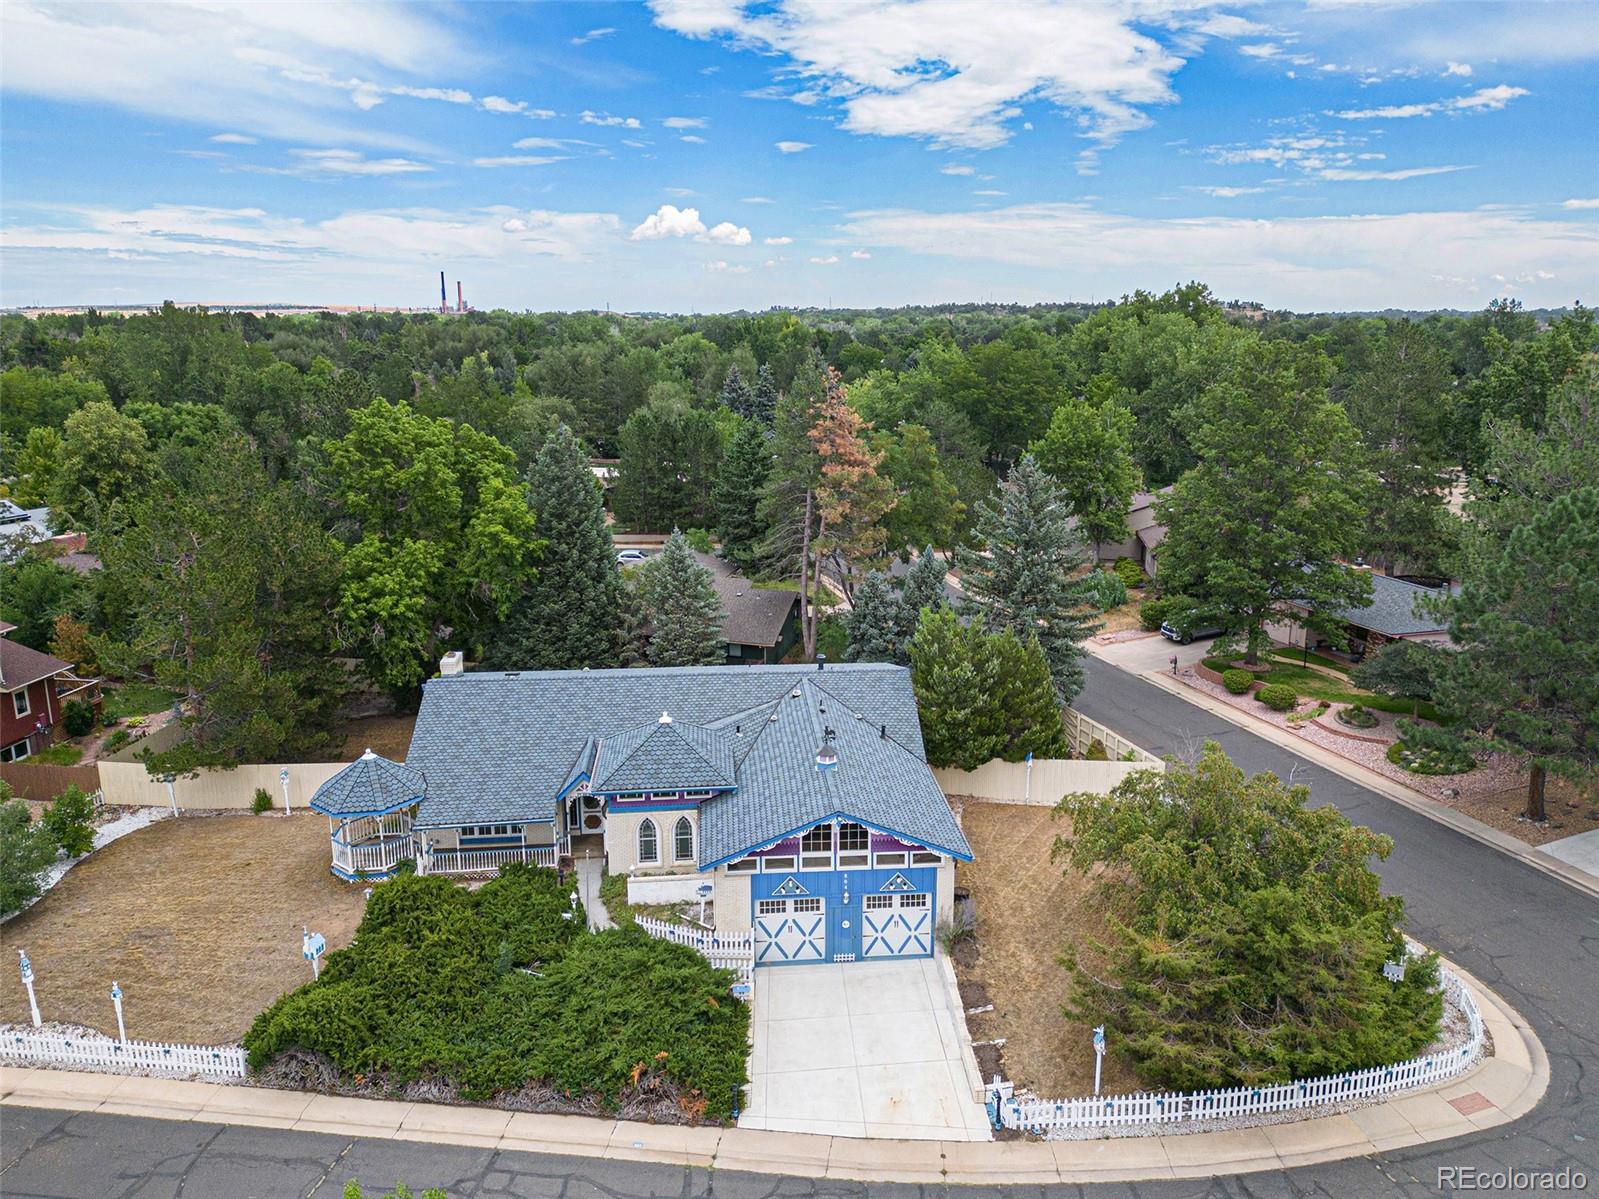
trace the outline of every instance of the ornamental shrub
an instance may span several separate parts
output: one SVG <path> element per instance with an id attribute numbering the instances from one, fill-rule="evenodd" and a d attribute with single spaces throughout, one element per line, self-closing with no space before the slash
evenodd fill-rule
<path id="1" fill-rule="evenodd" d="M 68 701 L 63 710 L 63 726 L 70 737 L 82 737 L 92 731 L 95 725 L 95 714 L 92 704 L 76 699 Z"/>
<path id="2" fill-rule="evenodd" d="M 273 807 L 273 801 L 269 792 L 263 788 L 256 788 L 251 805 L 251 811 L 258 815 L 271 811 Z"/>
<path id="3" fill-rule="evenodd" d="M 1099 611 L 1107 612 L 1128 602 L 1128 590 L 1123 580 L 1116 574 L 1102 570 L 1093 570 L 1085 577 L 1084 584 L 1085 594 Z"/>
<path id="4" fill-rule="evenodd" d="M 1093 738 L 1084 753 L 1084 760 L 1097 761 L 1109 761 L 1108 749 L 1101 740 Z"/>
<path id="5" fill-rule="evenodd" d="M 131 734 L 125 729 L 118 729 L 107 737 L 103 747 L 103 752 L 108 754 L 116 752 L 128 744 L 131 739 Z"/>
<path id="6" fill-rule="evenodd" d="M 1113 571 L 1126 588 L 1130 589 L 1142 587 L 1146 580 L 1143 570 L 1131 559 L 1126 557 L 1119 557 L 1113 564 Z"/>
<path id="7" fill-rule="evenodd" d="M 1165 773 L 1134 773 L 1107 794 L 1068 794 L 1056 810 L 1070 819 L 1071 836 L 1056 839 L 1055 855 L 1088 880 L 1117 914 L 1104 939 L 1071 944 L 1064 959 L 1071 978 L 1066 1015 L 1106 1027 L 1110 1049 L 1130 1065 L 1147 1087 L 1191 1089 L 1275 1083 L 1397 1062 L 1417 1054 L 1436 1034 L 1442 1008 L 1434 956 L 1411 959 L 1402 982 L 1386 981 L 1382 965 L 1404 953 L 1402 899 L 1386 895 L 1368 860 L 1387 858 L 1393 840 L 1353 824 L 1334 807 L 1308 808 L 1309 787 L 1287 785 L 1269 772 L 1247 777 L 1212 741 L 1193 765 L 1174 762 Z"/>
<path id="8" fill-rule="evenodd" d="M 1287 712 L 1293 709 L 1298 701 L 1298 696 L 1292 687 L 1282 684 L 1266 684 L 1255 694 L 1258 700 L 1275 711 Z"/>
<path id="9" fill-rule="evenodd" d="M 1235 668 L 1226 670 L 1221 675 L 1222 684 L 1231 694 L 1240 695 L 1247 693 L 1255 681 L 1255 677 L 1252 672 Z"/>
<path id="10" fill-rule="evenodd" d="M 1194 608 L 1197 602 L 1189 596 L 1175 594 L 1151 599 L 1147 599 L 1140 604 L 1139 613 L 1142 626 L 1147 631 L 1158 631 L 1163 623 Z"/>
<path id="11" fill-rule="evenodd" d="M 24 801 L 12 798 L 12 789 L 0 779 L 0 915 L 7 915 L 25 906 L 40 894 L 40 876 L 56 859 L 58 846 L 54 837 L 41 821 L 32 821 L 29 807 Z"/>
<path id="12" fill-rule="evenodd" d="M 72 857 L 78 857 L 91 851 L 94 838 L 92 823 L 94 812 L 91 797 L 73 784 L 56 798 L 42 816 L 41 822 L 58 847 Z"/>

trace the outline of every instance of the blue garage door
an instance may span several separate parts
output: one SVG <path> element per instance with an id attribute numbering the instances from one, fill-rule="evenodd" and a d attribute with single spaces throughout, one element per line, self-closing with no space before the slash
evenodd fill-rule
<path id="1" fill-rule="evenodd" d="M 936 905 L 936 867 L 899 869 L 789 872 L 757 875 L 751 878 L 756 965 L 769 965 L 924 957 L 933 955 Z"/>

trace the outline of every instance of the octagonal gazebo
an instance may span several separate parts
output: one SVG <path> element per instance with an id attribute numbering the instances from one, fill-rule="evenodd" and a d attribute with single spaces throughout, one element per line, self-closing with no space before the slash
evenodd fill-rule
<path id="1" fill-rule="evenodd" d="M 340 878 L 382 880 L 393 876 L 397 863 L 417 855 L 412 826 L 417 806 L 425 793 L 425 777 L 417 769 L 383 758 L 368 748 L 357 761 L 340 771 L 319 787 L 308 806 L 330 818 L 331 871 Z"/>

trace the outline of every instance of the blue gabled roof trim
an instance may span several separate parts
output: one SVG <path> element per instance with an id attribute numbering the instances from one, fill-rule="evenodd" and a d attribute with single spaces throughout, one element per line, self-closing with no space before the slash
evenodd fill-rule
<path id="1" fill-rule="evenodd" d="M 974 858 L 970 852 L 956 850 L 926 841 L 918 837 L 859 818 L 844 811 L 839 811 L 779 834 L 775 837 L 763 839 L 737 852 L 727 855 L 698 867 L 700 872 L 709 871 L 733 861 L 738 860 L 773 844 L 800 835 L 813 828 L 839 819 L 859 824 L 873 832 L 894 837 L 907 843 L 922 845 L 925 849 L 932 850 L 961 861 L 971 862 Z"/>

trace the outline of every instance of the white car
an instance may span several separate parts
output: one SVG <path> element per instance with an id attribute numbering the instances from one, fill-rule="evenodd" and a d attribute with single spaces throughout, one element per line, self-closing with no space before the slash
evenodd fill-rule
<path id="1" fill-rule="evenodd" d="M 639 549 L 626 549 L 616 553 L 616 559 L 619 566 L 626 567 L 639 565 L 646 561 L 646 555 Z"/>

